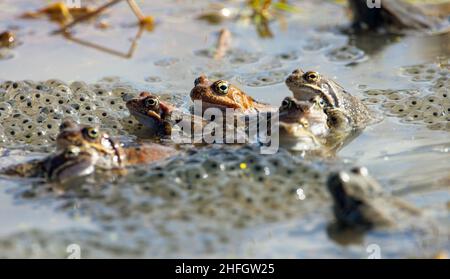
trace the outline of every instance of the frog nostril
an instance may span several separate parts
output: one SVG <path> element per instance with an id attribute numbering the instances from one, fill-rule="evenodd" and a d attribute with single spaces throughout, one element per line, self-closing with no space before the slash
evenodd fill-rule
<path id="1" fill-rule="evenodd" d="M 367 176 L 368 175 L 368 171 L 367 168 L 363 167 L 355 167 L 351 169 L 351 171 L 352 173 L 364 176 Z"/>
<path id="2" fill-rule="evenodd" d="M 196 86 L 200 84 L 205 83 L 206 79 L 207 80 L 206 76 L 202 75 L 200 76 L 194 80 L 194 86 Z"/>
<path id="3" fill-rule="evenodd" d="M 199 78 L 196 78 L 194 81 L 194 86 L 197 86 L 200 82 Z"/>

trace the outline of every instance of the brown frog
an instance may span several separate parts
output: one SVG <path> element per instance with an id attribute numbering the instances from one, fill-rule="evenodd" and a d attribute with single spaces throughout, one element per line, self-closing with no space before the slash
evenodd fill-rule
<path id="1" fill-rule="evenodd" d="M 248 113 L 275 109 L 270 105 L 258 102 L 241 90 L 227 81 L 225 80 L 210 81 L 205 75 L 202 75 L 194 81 L 194 88 L 191 90 L 190 95 L 192 101 L 201 101 L 203 113 L 207 108 L 217 108 L 224 110 L 228 108 L 236 110 L 243 113 Z"/>
<path id="2" fill-rule="evenodd" d="M 11 166 L 1 170 L 0 173 L 5 175 L 36 178 L 43 178 L 49 181 L 56 181 L 63 182 L 78 177 L 82 177 L 93 173 L 98 159 L 98 154 L 94 149 L 84 148 L 70 145 L 65 148 L 54 153 L 42 159 L 36 159 L 23 163 Z"/>
<path id="3" fill-rule="evenodd" d="M 154 134 L 165 135 L 170 135 L 170 121 L 171 115 L 175 108 L 170 104 L 166 102 L 161 101 L 159 97 L 149 92 L 142 92 L 136 97 L 131 99 L 126 102 L 126 106 L 130 113 L 132 115 L 142 124 L 146 127 L 150 129 Z"/>
<path id="4" fill-rule="evenodd" d="M 121 169 L 128 166 L 142 164 L 147 164 L 170 157 L 178 153 L 175 149 L 156 144 L 144 144 L 139 146 L 125 147 L 119 142 L 111 138 L 105 133 L 95 127 L 78 125 L 71 121 L 64 121 L 61 126 L 61 130 L 56 139 L 57 152 L 43 159 L 33 160 L 22 164 L 11 166 L 1 172 L 5 174 L 29 177 L 44 177 L 50 179 L 71 178 L 92 173 L 96 169 L 106 170 Z M 54 170 L 63 170 L 62 174 L 54 175 Z M 72 169 L 76 171 L 71 172 Z"/>
<path id="5" fill-rule="evenodd" d="M 358 98 L 350 94 L 334 81 L 323 76 L 317 72 L 311 71 L 305 72 L 299 69 L 295 69 L 286 79 L 286 84 L 293 93 L 295 98 L 302 101 L 308 101 L 318 96 L 324 101 L 324 109 L 327 114 L 332 110 L 339 110 L 344 117 L 348 120 L 351 127 L 360 129 L 365 127 L 372 118 L 370 111 Z"/>
<path id="6" fill-rule="evenodd" d="M 199 125 L 199 127 L 203 127 L 206 123 L 201 117 L 185 113 L 178 109 L 168 102 L 162 100 L 157 96 L 149 92 L 141 92 L 138 96 L 127 101 L 126 106 L 130 113 L 132 115 L 142 124 L 150 130 L 153 135 L 164 137 L 165 136 L 170 136 L 173 128 L 175 124 L 181 125 L 185 124 L 184 122 L 188 121 L 190 126 Z"/>
<path id="7" fill-rule="evenodd" d="M 57 149 L 63 149 L 70 145 L 82 147 L 84 146 L 94 149 L 100 154 L 100 158 L 106 162 L 103 164 L 106 168 L 121 167 L 138 164 L 146 164 L 169 157 L 177 153 L 175 149 L 161 145 L 155 144 L 144 144 L 134 147 L 125 147 L 119 142 L 113 139 L 96 127 L 79 125 L 71 121 L 64 121 L 61 126 L 61 130 L 56 140 L 57 144 Z"/>

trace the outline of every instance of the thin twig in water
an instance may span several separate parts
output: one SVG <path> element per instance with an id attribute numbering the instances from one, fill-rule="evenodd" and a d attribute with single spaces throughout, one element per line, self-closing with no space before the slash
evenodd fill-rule
<path id="1" fill-rule="evenodd" d="M 218 38 L 216 46 L 216 50 L 214 55 L 214 59 L 218 60 L 222 59 L 230 48 L 231 46 L 231 34 L 229 30 L 225 28 L 224 28 L 219 31 L 219 33 Z"/>
<path id="2" fill-rule="evenodd" d="M 127 0 L 127 2 L 134 13 L 139 20 L 139 22 L 141 22 L 143 21 L 145 17 L 141 10 L 134 0 Z"/>
<path id="3" fill-rule="evenodd" d="M 59 29 L 51 33 L 54 34 L 58 34 L 65 31 L 70 28 L 79 23 L 83 21 L 85 21 L 98 14 L 102 12 L 106 9 L 124 0 L 112 0 L 107 3 L 97 8 L 91 12 L 76 19 L 72 21 L 72 22 L 65 25 Z"/>

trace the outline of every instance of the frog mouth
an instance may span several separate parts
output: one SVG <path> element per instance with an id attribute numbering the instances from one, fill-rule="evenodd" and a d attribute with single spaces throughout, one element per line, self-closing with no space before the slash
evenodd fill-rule
<path id="1" fill-rule="evenodd" d="M 150 111 L 147 111 L 146 115 L 151 118 L 160 122 L 162 121 L 162 119 L 161 115 L 160 115 L 156 112 L 152 110 L 148 110 Z"/>
<path id="2" fill-rule="evenodd" d="M 47 171 L 47 175 L 50 180 L 56 180 L 62 182 L 70 179 L 76 177 L 85 176 L 90 174 L 94 172 L 95 166 L 96 157 L 94 153 L 85 151 L 82 151 L 74 157 L 66 157 L 68 156 L 64 153 L 72 147 L 68 147 L 66 151 L 64 151 L 48 160 L 45 164 Z"/>
<path id="3" fill-rule="evenodd" d="M 300 143 L 304 143 L 306 147 L 306 145 L 316 146 L 320 145 L 320 143 L 316 136 L 310 130 L 300 123 L 290 123 L 280 122 L 279 127 L 280 131 L 283 135 L 283 139 L 284 138 L 289 141 L 294 141 Z"/>
<path id="4" fill-rule="evenodd" d="M 202 112 L 204 112 L 208 109 L 218 109 L 224 112 L 228 109 L 232 109 L 237 110 L 241 109 L 241 107 L 231 102 L 224 101 L 220 100 L 216 100 L 212 102 L 210 101 L 201 100 L 202 108 Z"/>

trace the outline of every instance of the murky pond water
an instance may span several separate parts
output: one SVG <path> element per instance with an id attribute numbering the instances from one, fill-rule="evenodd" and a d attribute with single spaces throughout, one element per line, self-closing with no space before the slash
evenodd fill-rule
<path id="1" fill-rule="evenodd" d="M 80 245 L 83 257 L 268 257 L 319 258 L 340 257 L 368 258 L 371 244 L 379 245 L 383 257 L 428 257 L 439 251 L 450 251 L 449 241 L 450 131 L 449 111 L 444 111 L 442 117 L 433 117 L 433 110 L 408 104 L 414 96 L 421 104 L 429 102 L 427 98 L 448 92 L 450 73 L 450 35 L 411 35 L 405 36 L 351 37 L 339 33 L 336 27 L 349 23 L 344 8 L 329 1 L 298 1 L 301 12 L 270 23 L 274 38 L 259 38 L 253 25 L 244 20 L 228 20 L 219 25 L 212 25 L 196 19 L 202 12 L 211 8 L 208 1 L 139 1 L 144 12 L 158 19 L 154 32 L 144 32 L 131 58 L 124 58 L 138 29 L 127 5 L 122 3 L 111 9 L 105 19 L 112 25 L 104 31 L 83 23 L 75 28 L 77 38 L 113 49 L 116 55 L 82 45 L 49 33 L 58 26 L 45 20 L 26 20 L 17 18 L 23 11 L 36 10 L 48 1 L 5 0 L 0 3 L 0 30 L 15 29 L 20 44 L 9 52 L 6 59 L 0 60 L 0 80 L 26 80 L 41 81 L 59 79 L 68 83 L 79 80 L 92 84 L 108 76 L 107 83 L 121 82 L 132 88 L 134 93 L 144 89 L 160 94 L 175 96 L 181 102 L 187 104 L 194 79 L 201 73 L 229 79 L 256 99 L 276 105 L 291 94 L 284 84 L 285 77 L 295 68 L 313 69 L 333 78 L 346 89 L 366 101 L 372 109 L 383 115 L 383 121 L 368 127 L 354 140 L 342 149 L 331 163 L 337 165 L 349 164 L 366 166 L 381 183 L 386 191 L 398 195 L 426 211 L 442 225 L 437 232 L 423 236 L 413 230 L 399 231 L 377 231 L 358 236 L 335 236 L 329 223 L 332 219 L 331 204 L 317 194 L 317 203 L 312 201 L 295 199 L 295 193 L 269 192 L 274 203 L 263 203 L 267 189 L 281 182 L 286 189 L 302 187 L 296 178 L 309 177 L 298 169 L 280 178 L 275 175 L 263 183 L 256 181 L 250 174 L 248 196 L 254 200 L 254 206 L 245 205 L 238 197 L 228 197 L 223 185 L 239 185 L 239 174 L 216 174 L 220 179 L 209 178 L 203 181 L 188 177 L 180 185 L 188 181 L 196 188 L 206 184 L 209 188 L 187 193 L 168 183 L 179 183 L 168 179 L 155 180 L 153 176 L 100 177 L 83 182 L 73 194 L 62 190 L 48 192 L 49 187 L 26 180 L 0 178 L 0 257 L 67 257 L 66 247 L 72 244 Z M 204 55 L 215 43 L 216 33 L 222 27 L 228 27 L 233 36 L 232 51 L 222 60 L 218 61 Z M 15 148 L 15 142 L 11 140 L 0 148 L 2 155 L 0 167 L 44 154 Z M 241 7 L 240 1 L 219 1 L 233 11 Z M 439 96 L 441 110 L 449 109 L 450 98 Z M 306 182 L 323 188 L 323 182 L 305 179 Z M 193 163 L 192 170 L 185 170 L 187 174 L 198 171 Z M 134 140 L 127 132 L 116 132 Z M 151 189 L 147 193 L 143 187 L 148 184 Z M 280 155 L 279 160 L 289 160 Z M 165 188 L 174 189 L 174 194 Z"/>

